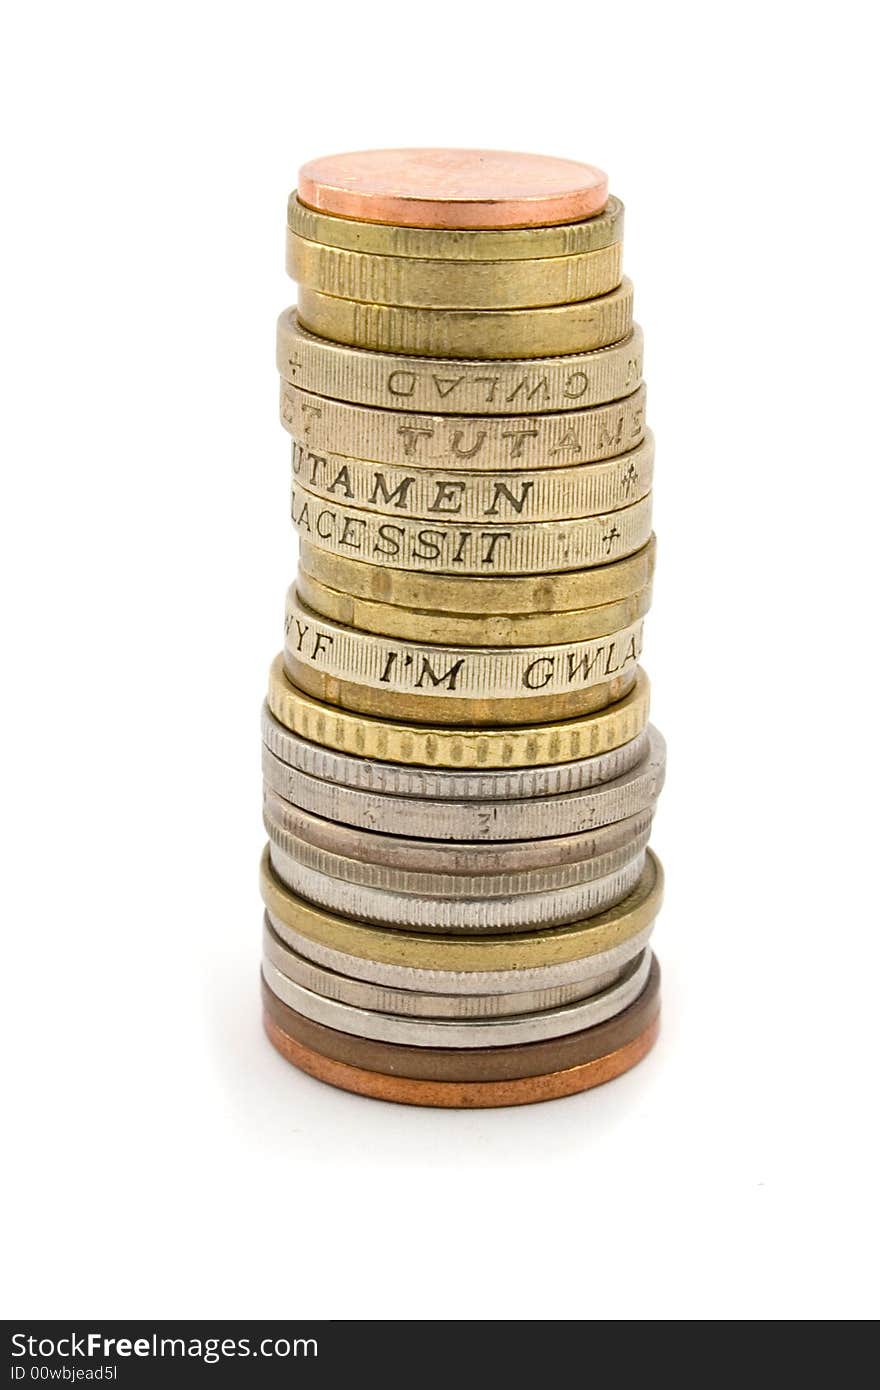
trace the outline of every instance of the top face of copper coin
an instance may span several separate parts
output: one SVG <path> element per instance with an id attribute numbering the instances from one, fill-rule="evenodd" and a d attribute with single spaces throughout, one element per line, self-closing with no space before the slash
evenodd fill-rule
<path id="1" fill-rule="evenodd" d="M 607 176 L 590 165 L 553 157 L 509 152 L 426 148 L 379 150 L 329 156 L 308 162 L 299 172 L 298 197 L 309 207 L 333 215 L 365 221 L 426 228 L 465 229 L 516 228 L 562 224 L 590 218 L 603 210 L 608 199 Z"/>

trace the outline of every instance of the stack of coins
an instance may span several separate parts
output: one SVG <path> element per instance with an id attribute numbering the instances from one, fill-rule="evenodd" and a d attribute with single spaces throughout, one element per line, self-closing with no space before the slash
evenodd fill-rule
<path id="1" fill-rule="evenodd" d="M 647 843 L 666 764 L 663 739 L 648 722 L 649 683 L 639 664 L 654 565 L 651 507 L 653 440 L 646 428 L 641 332 L 632 322 L 632 286 L 621 274 L 623 208 L 598 169 L 569 161 L 482 151 L 406 150 L 331 157 L 305 165 L 288 209 L 288 270 L 300 284 L 298 306 L 281 314 L 278 335 L 282 422 L 292 437 L 292 516 L 300 541 L 300 570 L 287 598 L 284 650 L 272 667 L 263 723 L 264 819 L 269 838 L 261 869 L 264 922 L 263 996 L 265 1029 L 277 1050 L 304 1071 L 345 1089 L 406 1103 L 458 1107 L 518 1104 L 571 1094 L 621 1074 L 647 1053 L 658 1031 L 659 971 L 648 944 L 662 895 L 662 870 Z"/>

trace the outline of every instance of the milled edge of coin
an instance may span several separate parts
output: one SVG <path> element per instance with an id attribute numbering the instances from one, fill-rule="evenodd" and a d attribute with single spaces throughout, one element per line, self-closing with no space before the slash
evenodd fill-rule
<path id="1" fill-rule="evenodd" d="M 283 822 L 273 816 L 274 809 L 282 805 L 294 813 L 298 811 L 266 787 L 264 797 L 263 824 L 272 846 L 271 859 L 280 877 L 297 892 L 293 877 L 287 877 L 278 860 L 276 850 L 286 860 L 347 884 L 438 900 L 487 899 L 511 899 L 530 894 L 548 894 L 606 876 L 632 860 L 647 846 L 651 825 L 650 811 L 632 819 L 641 825 L 639 832 L 605 852 L 546 868 L 490 874 L 464 871 L 448 873 L 412 870 L 364 858 L 355 858 L 323 848 L 286 830 Z M 361 832 L 375 839 L 375 832 Z M 407 841 L 411 845 L 425 842 Z"/>
<path id="2" fill-rule="evenodd" d="M 623 238 L 625 210 L 620 199 L 611 195 L 602 212 L 580 222 L 515 229 L 449 229 L 413 228 L 387 223 L 366 222 L 315 211 L 301 203 L 294 190 L 288 200 L 287 226 L 291 232 L 313 241 L 350 250 L 416 259 L 441 259 L 472 261 L 516 260 L 575 255 L 601 248 Z"/>
<path id="3" fill-rule="evenodd" d="M 619 1014 L 635 1000 L 645 987 L 651 967 L 651 953 L 647 951 L 631 963 L 616 982 L 586 999 L 527 1014 L 487 1020 L 476 1019 L 456 1020 L 415 1018 L 367 1009 L 316 992 L 284 974 L 270 961 L 263 960 L 263 977 L 271 992 L 294 1011 L 325 1026 L 360 1037 L 418 1047 L 455 1047 L 459 1048 L 513 1046 L 565 1036 L 597 1025 Z"/>
<path id="4" fill-rule="evenodd" d="M 451 799 L 540 798 L 589 787 L 618 778 L 635 766 L 648 752 L 647 727 L 629 741 L 610 750 L 568 763 L 529 768 L 467 771 L 420 768 L 347 755 L 311 742 L 278 722 L 265 702 L 261 714 L 262 741 L 279 760 L 311 776 L 351 787 L 390 795 Z"/>
<path id="5" fill-rule="evenodd" d="M 521 524 L 571 520 L 614 513 L 637 503 L 652 490 L 654 465 L 654 438 L 649 429 L 639 444 L 625 453 L 592 462 L 540 469 L 508 469 L 497 473 L 381 464 L 338 453 L 313 450 L 296 438 L 291 441 L 291 479 L 316 497 L 385 516 L 471 524 Z"/>
<path id="6" fill-rule="evenodd" d="M 534 932 L 478 937 L 446 937 L 371 926 L 324 912 L 291 893 L 272 872 L 267 845 L 261 859 L 260 888 L 263 902 L 274 920 L 333 949 L 383 963 L 429 970 L 494 972 L 509 971 L 512 988 L 518 971 L 567 962 L 603 952 L 636 934 L 654 920 L 662 903 L 663 877 L 659 859 L 648 849 L 644 873 L 635 890 L 622 903 L 586 921 Z"/>
<path id="7" fill-rule="evenodd" d="M 287 230 L 286 271 L 298 284 L 322 294 L 370 304 L 443 310 L 501 310 L 544 307 L 580 302 L 612 292 L 620 283 L 622 275 L 622 243 L 618 241 L 592 251 L 557 257 L 488 261 L 427 260 L 341 248 L 310 240 Z"/>
<path id="8" fill-rule="evenodd" d="M 511 415 L 441 414 L 398 408 L 367 406 L 320 396 L 282 380 L 280 384 L 280 420 L 287 433 L 318 449 L 392 467 L 502 472 L 513 468 L 547 470 L 609 460 L 638 446 L 644 437 L 647 388 L 643 382 L 626 396 L 590 407 L 543 413 Z"/>
<path id="9" fill-rule="evenodd" d="M 424 899 L 419 895 L 354 884 L 325 875 L 287 857 L 272 843 L 270 847 L 270 860 L 274 873 L 292 892 L 327 910 L 381 926 L 401 927 L 411 931 L 455 936 L 530 931 L 586 919 L 609 909 L 632 891 L 644 868 L 644 850 L 604 876 L 545 893 L 521 894 L 506 898 Z"/>
<path id="10" fill-rule="evenodd" d="M 654 920 L 615 946 L 590 956 L 550 965 L 513 970 L 509 969 L 465 971 L 436 968 L 419 968 L 379 961 L 341 951 L 300 933 L 267 910 L 263 919 L 282 943 L 306 959 L 347 977 L 401 990 L 457 996 L 478 996 L 516 993 L 528 990 L 549 990 L 565 986 L 590 984 L 617 972 L 646 946 L 653 934 Z"/>
<path id="11" fill-rule="evenodd" d="M 656 539 L 652 532 L 645 545 L 631 555 L 601 565 L 576 571 L 500 576 L 460 576 L 404 571 L 320 549 L 301 536 L 299 544 L 300 570 L 333 588 L 359 597 L 396 606 L 462 615 L 541 613 L 552 615 L 589 608 L 626 598 L 652 581 L 656 559 Z"/>
<path id="12" fill-rule="evenodd" d="M 533 308 L 495 309 L 432 309 L 368 303 L 326 295 L 300 284 L 297 299 L 297 318 L 306 331 L 338 342 L 378 352 L 456 359 L 517 360 L 571 355 L 610 346 L 625 339 L 632 329 L 633 285 L 626 276 L 608 293 L 570 304 Z"/>
<path id="13" fill-rule="evenodd" d="M 282 379 L 318 395 L 363 405 L 439 413 L 491 415 L 526 415 L 599 405 L 631 395 L 642 381 L 643 334 L 636 324 L 622 340 L 603 349 L 528 360 L 423 358 L 397 353 L 381 353 L 330 341 L 301 328 L 295 306 L 279 315 L 275 359 Z"/>
<path id="14" fill-rule="evenodd" d="M 291 518 L 298 534 L 316 547 L 348 558 L 353 551 L 367 564 L 442 577 L 491 575 L 495 578 L 590 570 L 630 556 L 648 544 L 652 531 L 652 494 L 611 512 L 573 519 L 530 523 L 449 522 L 369 511 L 315 495 L 297 481 L 291 483 Z"/>
<path id="15" fill-rule="evenodd" d="M 524 891 L 541 891 L 543 880 L 531 876 L 555 873 L 570 867 L 573 872 L 595 860 L 600 861 L 643 838 L 646 844 L 654 814 L 651 808 L 610 824 L 573 835 L 516 841 L 458 842 L 389 835 L 382 832 L 347 826 L 311 813 L 285 800 L 264 783 L 263 790 L 264 823 L 271 839 L 280 833 L 289 841 L 304 842 L 319 851 L 359 862 L 377 872 L 384 867 L 392 871 L 479 881 L 487 892 L 495 891 L 488 886 L 496 877 L 522 886 Z M 451 887 L 448 895 L 456 896 L 458 889 Z"/>
<path id="16" fill-rule="evenodd" d="M 339 680 L 369 687 L 387 694 L 425 695 L 438 700 L 454 699 L 493 700 L 561 695 L 603 684 L 638 663 L 643 647 L 643 623 L 641 619 L 618 632 L 578 643 L 516 647 L 458 647 L 420 642 L 406 643 L 354 629 L 321 617 L 302 603 L 293 587 L 287 594 L 284 633 L 285 668 L 297 662 Z"/>
<path id="17" fill-rule="evenodd" d="M 653 585 L 649 584 L 627 598 L 612 603 L 552 614 L 517 614 L 457 615 L 384 603 L 352 595 L 323 584 L 300 568 L 294 587 L 303 602 L 322 618 L 398 641 L 420 641 L 442 645 L 478 647 L 501 646 L 557 645 L 590 640 L 609 635 L 645 617 L 650 610 Z"/>
<path id="18" fill-rule="evenodd" d="M 621 700 L 594 714 L 553 724 L 503 728 L 420 727 L 348 712 L 315 699 L 293 685 L 284 671 L 283 655 L 277 656 L 270 669 L 267 705 L 279 722 L 314 743 L 356 755 L 405 764 L 432 767 L 490 768 L 523 767 L 570 761 L 604 751 L 630 740 L 646 726 L 649 703 L 649 681 L 642 668 L 638 668 L 633 689 Z"/>
<path id="19" fill-rule="evenodd" d="M 649 724 L 649 744 L 644 758 L 614 781 L 542 798 L 508 798 L 492 800 L 443 800 L 378 793 L 322 781 L 284 763 L 263 744 L 262 765 L 264 780 L 279 796 L 319 816 L 368 829 L 435 840 L 517 840 L 573 834 L 627 818 L 654 805 L 662 789 L 665 775 L 666 755 L 665 740 L 656 728 Z"/>
<path id="20" fill-rule="evenodd" d="M 263 954 L 281 973 L 319 994 L 359 1007 L 405 1017 L 465 1019 L 490 1019 L 551 1009 L 595 995 L 620 979 L 637 954 L 621 966 L 589 978 L 538 989 L 486 994 L 448 994 L 397 987 L 357 978 L 317 963 L 288 946 L 273 930 L 268 915 L 264 913 L 263 934 Z"/>

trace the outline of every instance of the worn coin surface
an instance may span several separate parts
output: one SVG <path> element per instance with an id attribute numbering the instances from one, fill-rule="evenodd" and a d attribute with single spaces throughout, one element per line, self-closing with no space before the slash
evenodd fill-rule
<path id="1" fill-rule="evenodd" d="M 624 856 L 614 862 L 624 862 L 634 841 L 646 842 L 653 814 L 650 808 L 631 817 L 575 835 L 503 842 L 458 842 L 389 835 L 331 821 L 293 805 L 264 784 L 264 818 L 271 841 L 292 854 L 291 843 L 310 846 L 318 852 L 361 862 L 361 881 L 383 884 L 384 878 L 366 878 L 363 874 L 428 875 L 433 883 L 432 892 L 452 896 L 467 890 L 455 887 L 457 880 L 474 881 L 486 895 L 517 891 L 543 891 L 604 871 L 590 868 L 591 863 L 601 864 L 611 856 Z M 437 880 L 450 884 L 443 889 Z"/>
<path id="2" fill-rule="evenodd" d="M 486 576 L 424 575 L 414 571 L 406 572 L 318 548 L 300 536 L 300 568 L 331 588 L 378 602 L 457 615 L 520 615 L 528 613 L 553 614 L 590 608 L 627 599 L 652 581 L 657 546 L 653 537 L 640 550 L 622 560 L 568 573 L 490 577 Z"/>
<path id="3" fill-rule="evenodd" d="M 270 858 L 274 872 L 291 890 L 316 905 L 371 923 L 450 935 L 529 931 L 586 919 L 617 904 L 632 891 L 644 868 L 644 850 L 606 875 L 546 893 L 519 893 L 505 897 L 483 898 L 424 898 L 419 895 L 366 886 L 332 877 L 289 856 L 271 842 Z"/>
<path id="4" fill-rule="evenodd" d="M 610 458 L 634 448 L 644 439 L 646 390 L 643 384 L 620 400 L 589 408 L 530 415 L 442 415 L 399 409 L 378 409 L 330 399 L 281 381 L 281 423 L 306 448 L 323 453 L 334 453 L 404 469 L 434 468 L 472 472 L 564 468 Z"/>
<path id="5" fill-rule="evenodd" d="M 529 471 L 510 467 L 501 472 L 474 472 L 380 465 L 345 455 L 318 450 L 294 439 L 291 462 L 293 481 L 319 497 L 385 515 L 458 522 L 543 522 L 572 519 L 611 512 L 630 506 L 652 490 L 654 445 L 650 431 L 638 446 L 624 454 L 605 461 Z"/>
<path id="6" fill-rule="evenodd" d="M 337 1062 L 298 1042 L 279 1027 L 264 1010 L 264 1027 L 270 1042 L 285 1059 L 307 1074 L 327 1084 L 364 1096 L 396 1103 L 433 1108 L 501 1108 L 542 1102 L 566 1097 L 608 1082 L 625 1073 L 640 1062 L 655 1043 L 659 1031 L 659 1015 L 631 1042 L 592 1061 L 540 1076 L 496 1082 L 469 1083 L 414 1080 Z"/>
<path id="7" fill-rule="evenodd" d="M 554 646 L 482 648 L 460 648 L 416 642 L 404 643 L 325 620 L 302 603 L 294 589 L 288 592 L 285 621 L 285 664 L 292 675 L 294 663 L 306 665 L 342 680 L 374 687 L 380 691 L 410 693 L 421 691 L 438 699 L 455 696 L 486 700 L 562 694 L 604 683 L 637 665 L 644 644 L 642 619 L 613 634 L 583 642 Z"/>
<path id="8" fill-rule="evenodd" d="M 615 703 L 588 716 L 551 723 L 536 723 L 518 728 L 417 726 L 387 718 L 375 718 L 341 709 L 314 698 L 293 684 L 284 671 L 283 656 L 278 656 L 270 669 L 267 705 L 281 724 L 317 744 L 360 756 L 410 765 L 456 768 L 513 768 L 565 762 L 591 756 L 626 743 L 640 733 L 647 721 L 650 693 L 648 678 L 641 668 L 637 668 L 632 689 Z"/>
<path id="9" fill-rule="evenodd" d="M 346 344 L 380 352 L 457 359 L 526 359 L 589 352 L 624 340 L 632 329 L 633 285 L 625 276 L 614 290 L 591 299 L 546 307 L 510 309 L 431 309 L 358 302 L 325 294 L 300 285 L 297 302 L 297 318 L 307 331 Z"/>
<path id="10" fill-rule="evenodd" d="M 534 768 L 469 771 L 413 767 L 348 755 L 311 742 L 281 724 L 264 704 L 261 722 L 263 742 L 280 760 L 310 775 L 326 781 L 392 795 L 449 799 L 537 798 L 596 785 L 623 775 L 643 759 L 648 750 L 648 735 L 645 729 L 623 745 L 580 760 Z"/>
<path id="11" fill-rule="evenodd" d="M 651 495 L 611 512 L 567 520 L 527 523 L 472 522 L 380 514 L 318 496 L 294 480 L 291 490 L 291 517 L 301 537 L 317 548 L 384 567 L 441 575 L 531 576 L 602 566 L 635 553 L 651 539 Z"/>
<path id="12" fill-rule="evenodd" d="M 372 601 L 325 586 L 300 569 L 296 583 L 296 591 L 304 603 L 319 615 L 350 627 L 393 638 L 459 646 L 522 646 L 581 642 L 613 633 L 645 616 L 651 607 L 652 589 L 650 584 L 618 602 L 553 614 L 542 613 L 469 615 L 445 613 Z"/>
<path id="13" fill-rule="evenodd" d="M 579 254 L 549 258 L 488 261 L 427 260 L 336 248 L 289 233 L 287 243 L 287 272 L 299 284 L 320 293 L 373 304 L 444 309 L 489 310 L 557 305 L 586 300 L 612 291 L 621 281 L 622 243 L 618 241 L 603 248 Z"/>
<path id="14" fill-rule="evenodd" d="M 367 1009 L 315 991 L 282 973 L 270 960 L 263 960 L 263 975 L 266 985 L 281 1002 L 305 1017 L 323 1025 L 359 1037 L 417 1047 L 487 1048 L 525 1044 L 572 1034 L 596 1026 L 617 1015 L 637 999 L 647 983 L 651 965 L 651 953 L 647 950 L 627 967 L 618 981 L 586 999 L 523 1015 L 490 1018 L 444 1019 L 415 1018 Z"/>
<path id="15" fill-rule="evenodd" d="M 368 925 L 318 908 L 290 891 L 272 870 L 267 846 L 261 862 L 260 891 L 276 932 L 287 942 L 286 928 L 321 945 L 375 962 L 431 971 L 458 972 L 510 972 L 509 989 L 521 988 L 517 972 L 558 965 L 606 952 L 644 931 L 654 920 L 661 906 L 663 882 L 659 859 L 648 849 L 644 872 L 634 891 L 618 905 L 585 921 L 537 931 L 466 937 L 434 935 Z M 477 992 L 487 992 L 481 979 Z M 307 955 L 297 942 L 288 943 Z M 529 979 L 525 987 L 535 987 L 535 980 Z"/>
<path id="16" fill-rule="evenodd" d="M 637 326 L 619 342 L 593 352 L 579 351 L 570 355 L 537 357 L 525 362 L 483 358 L 475 360 L 424 358 L 370 351 L 334 342 L 306 331 L 298 322 L 296 308 L 288 308 L 279 317 L 275 358 L 283 380 L 324 397 L 383 408 L 441 413 L 515 416 L 588 407 L 629 396 L 642 380 L 643 335 Z"/>
<path id="17" fill-rule="evenodd" d="M 555 157 L 507 151 L 436 148 L 399 148 L 338 154 L 311 160 L 299 170 L 297 189 L 299 200 L 306 206 L 333 215 L 379 223 L 432 228 L 515 228 L 574 222 L 601 213 L 608 200 L 607 176 L 594 166 Z"/>
<path id="18" fill-rule="evenodd" d="M 648 750 L 642 760 L 619 778 L 590 788 L 539 798 L 508 798 L 497 800 L 445 800 L 387 795 L 324 782 L 284 763 L 263 745 L 263 775 L 268 785 L 282 798 L 321 817 L 380 832 L 421 838 L 475 841 L 490 840 L 517 840 L 575 834 L 628 818 L 653 806 L 663 786 L 666 755 L 664 739 L 653 726 L 649 726 Z"/>
<path id="19" fill-rule="evenodd" d="M 266 919 L 263 932 L 263 954 L 282 974 L 316 993 L 354 1006 L 407 1017 L 443 1019 L 490 1019 L 558 1008 L 569 1003 L 594 996 L 617 982 L 631 965 L 631 962 L 591 978 L 547 988 L 501 993 L 471 995 L 431 992 L 393 987 L 355 978 L 317 964 L 289 947 L 274 932 Z"/>
<path id="20" fill-rule="evenodd" d="M 602 248 L 623 239 L 624 207 L 618 198 L 610 196 L 603 211 L 574 223 L 518 229 L 482 230 L 415 228 L 330 215 L 306 207 L 294 191 L 288 200 L 288 233 L 327 245 L 379 255 L 433 260 L 476 261 L 514 260 L 579 255 Z"/>
<path id="21" fill-rule="evenodd" d="M 464 1048 L 415 1046 L 360 1037 L 309 1019 L 280 1000 L 264 982 L 264 1004 L 275 1022 L 289 1035 L 337 1060 L 415 1079 L 476 1080 L 498 1080 L 537 1074 L 583 1063 L 631 1040 L 658 1014 L 660 969 L 652 958 L 648 979 L 636 999 L 613 1017 L 591 1027 L 553 1038 L 510 1045 Z"/>

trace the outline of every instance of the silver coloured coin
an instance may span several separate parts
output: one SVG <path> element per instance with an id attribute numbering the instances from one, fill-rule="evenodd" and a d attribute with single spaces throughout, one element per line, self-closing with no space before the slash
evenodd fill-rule
<path id="1" fill-rule="evenodd" d="M 541 877 L 545 873 L 555 874 L 567 866 L 587 877 L 587 861 L 613 854 L 650 831 L 653 813 L 650 808 L 610 825 L 572 835 L 527 840 L 472 842 L 436 841 L 391 835 L 346 825 L 320 817 L 290 803 L 264 784 L 264 820 L 277 833 L 327 852 L 357 860 L 373 868 L 457 878 L 463 875 L 481 879 L 486 895 L 508 891 L 544 891 L 562 884 Z M 516 888 L 505 888 L 507 880 L 516 878 Z M 457 894 L 454 885 L 447 890 L 450 897 Z"/>
<path id="2" fill-rule="evenodd" d="M 591 981 L 610 972 L 616 974 L 645 947 L 653 931 L 653 922 L 638 933 L 606 951 L 559 964 L 519 970 L 465 971 L 428 970 L 376 961 L 331 948 L 291 928 L 274 914 L 267 912 L 265 917 L 274 932 L 287 946 L 308 959 L 340 974 L 399 989 L 428 993 L 474 995 L 552 989 L 578 982 Z"/>
<path id="3" fill-rule="evenodd" d="M 284 728 L 264 704 L 262 715 L 263 743 L 283 762 L 308 775 L 324 781 L 382 794 L 447 800 L 492 800 L 509 797 L 530 798 L 557 795 L 611 781 L 625 774 L 645 756 L 648 745 L 647 729 L 616 749 L 567 763 L 505 770 L 463 771 L 400 765 L 347 755 L 317 745 Z"/>
<path id="4" fill-rule="evenodd" d="M 324 818 L 377 831 L 439 840 L 517 840 L 575 834 L 627 818 L 653 806 L 662 787 L 665 771 L 665 743 L 658 731 L 649 725 L 648 751 L 643 759 L 623 776 L 597 787 L 541 798 L 511 798 L 495 801 L 443 801 L 435 799 L 392 796 L 325 783 L 286 764 L 264 746 L 262 762 L 265 781 L 282 798 Z"/>
<path id="5" fill-rule="evenodd" d="M 263 937 L 263 954 L 281 973 L 313 992 L 359 1008 L 410 1017 L 468 1019 L 483 1019 L 523 1014 L 556 1008 L 598 993 L 618 981 L 626 965 L 583 980 L 547 988 L 495 994 L 449 994 L 422 992 L 373 983 L 321 967 L 285 945 L 265 921 Z"/>
<path id="6" fill-rule="evenodd" d="M 489 1020 L 437 1020 L 417 1019 L 359 1008 L 313 992 L 283 974 L 268 960 L 263 960 L 263 975 L 270 990 L 290 1008 L 317 1023 L 355 1036 L 383 1042 L 430 1048 L 478 1048 L 525 1044 L 563 1036 L 596 1026 L 621 1012 L 637 999 L 646 984 L 651 964 L 651 953 L 648 949 L 626 968 L 620 979 L 597 995 L 553 1009 Z"/>
<path id="7" fill-rule="evenodd" d="M 644 869 L 645 851 L 638 852 L 630 861 L 608 875 L 551 892 L 490 898 L 440 899 L 353 884 L 304 866 L 270 844 L 270 861 L 279 878 L 299 896 L 334 913 L 373 924 L 404 927 L 414 931 L 471 935 L 515 931 L 530 931 L 586 919 L 616 905 L 634 889 Z"/>
<path id="8" fill-rule="evenodd" d="M 492 874 L 411 871 L 394 864 L 335 853 L 287 831 L 273 813 L 280 798 L 273 797 L 264 807 L 264 824 L 273 847 L 279 852 L 275 870 L 293 887 L 292 879 L 285 878 L 285 873 L 293 874 L 293 865 L 303 867 L 349 884 L 434 899 L 508 898 L 523 894 L 550 893 L 607 876 L 629 863 L 647 846 L 651 831 L 650 815 L 639 819 L 639 832 L 603 853 L 545 868 Z M 389 838 L 370 835 L 372 842 Z M 414 842 L 422 847 L 427 842 Z"/>

